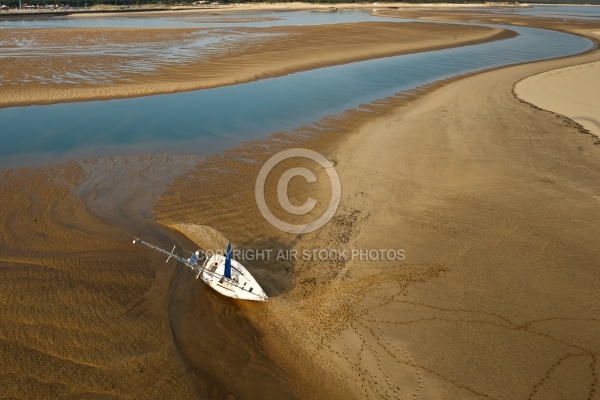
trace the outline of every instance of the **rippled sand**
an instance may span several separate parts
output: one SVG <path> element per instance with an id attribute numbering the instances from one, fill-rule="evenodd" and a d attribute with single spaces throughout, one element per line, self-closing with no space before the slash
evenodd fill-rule
<path id="1" fill-rule="evenodd" d="M 158 305 L 158 296 L 146 297 L 153 289 L 156 271 L 146 252 L 129 246 L 124 227 L 107 223 L 89 210 L 89 205 L 75 192 L 88 178 L 77 162 L 49 168 L 27 169 L 3 172 L 0 178 L 3 206 L 0 210 L 2 221 L 0 258 L 2 306 L 0 349 L 1 364 L 0 381 L 3 396 L 16 398 L 90 396 L 111 398 L 115 396 L 132 397 L 170 397 L 191 398 L 196 394 L 194 381 L 179 361 L 166 314 Z"/>
<path id="2" fill-rule="evenodd" d="M 219 296 L 191 278 L 185 269 L 165 262 L 147 250 L 132 246 L 127 234 L 132 233 L 169 248 L 172 239 L 188 250 L 196 245 L 154 223 L 151 210 L 159 195 L 168 193 L 171 180 L 201 161 L 195 157 L 143 156 L 132 158 L 114 158 L 0 172 L 2 190 L 0 263 L 5 276 L 0 285 L 3 301 L 0 378 L 3 395 L 18 397 L 62 397 L 77 396 L 189 398 L 196 397 L 227 398 L 232 394 L 240 398 L 346 398 L 352 395 L 345 383 L 324 368 L 307 368 L 312 358 L 273 323 L 273 333 L 266 336 L 258 322 L 272 319 L 270 306 L 239 304 Z M 10 57 L 11 62 L 22 62 L 22 73 L 49 77 L 32 83 L 12 82 L 23 94 L 30 83 L 37 93 L 42 86 L 80 87 L 84 76 L 102 80 L 92 72 L 117 58 L 134 61 L 137 68 L 146 55 L 141 51 L 131 54 L 132 47 L 160 49 L 200 37 L 196 30 L 145 30 L 141 32 L 118 30 L 58 30 L 21 31 L 17 47 L 3 47 L 3 52 L 28 53 L 23 59 Z M 395 24 L 360 24 L 355 27 L 342 25 L 331 39 L 342 48 L 330 58 L 358 51 L 363 46 L 399 34 Z M 254 271 L 274 298 L 292 289 L 292 269 L 267 264 L 272 270 Z M 246 44 L 269 64 L 268 52 L 276 56 L 270 62 L 279 65 L 285 58 L 285 46 L 274 47 L 273 37 L 252 42 L 250 38 Z M 428 34 L 417 24 L 406 32 L 401 51 L 418 48 L 414 40 L 423 34 L 423 46 L 439 45 L 442 32 Z M 320 47 L 322 30 L 306 32 L 277 28 L 270 35 L 296 35 L 299 42 L 306 40 L 304 51 Z M 233 39 L 228 53 L 219 55 L 224 66 L 233 63 L 232 58 L 243 56 Z M 15 31 L 1 31 L 3 43 L 16 43 Z M 48 57 L 40 50 L 56 43 L 57 58 Z M 475 30 L 476 37 L 495 35 L 495 30 Z M 472 32 L 460 27 L 455 33 L 469 39 Z M 88 54 L 99 48 L 108 53 L 100 57 Z M 16 70 L 3 68 L 4 80 Z M 70 48 L 77 48 L 85 54 L 67 54 Z M 11 92 L 2 87 L 3 100 Z M 160 39 L 168 33 L 170 41 Z M 131 40 L 121 40 L 126 33 Z M 385 43 L 379 50 L 388 51 Z M 111 73 L 124 73 L 112 68 Z M 66 73 L 80 75 L 69 78 Z"/>
<path id="3" fill-rule="evenodd" d="M 318 232 L 299 236 L 282 234 L 266 223 L 255 207 L 252 184 L 259 165 L 279 147 L 297 146 L 294 140 L 272 143 L 270 150 L 249 146 L 198 167 L 190 176 L 196 179 L 176 181 L 170 194 L 163 196 L 157 208 L 157 220 L 180 229 L 199 244 L 210 242 L 205 233 L 178 224 L 202 222 L 222 232 L 240 248 L 285 250 L 336 249 L 404 249 L 407 258 L 403 261 L 333 260 L 300 260 L 296 262 L 245 262 L 271 296 L 267 313 L 249 312 L 265 342 L 282 336 L 293 340 L 289 347 L 303 353 L 326 373 L 336 376 L 355 398 L 527 398 L 537 399 L 592 398 L 596 394 L 600 325 L 598 286 L 600 255 L 597 247 L 600 158 L 592 139 L 567 123 L 513 98 L 512 83 L 546 66 L 524 66 L 480 75 L 454 83 L 359 127 L 335 148 L 305 140 L 302 145 L 318 149 L 334 160 L 344 189 L 341 206 L 333 220 Z M 304 184 L 291 189 L 299 204 L 308 196 L 327 195 L 321 186 L 307 192 Z M 487 118 L 455 119 L 451 116 L 465 115 L 476 106 Z M 320 183 L 326 177 L 313 166 Z M 305 359 L 296 359 L 296 364 L 306 365 Z M 271 349 L 281 359 L 281 350 Z"/>

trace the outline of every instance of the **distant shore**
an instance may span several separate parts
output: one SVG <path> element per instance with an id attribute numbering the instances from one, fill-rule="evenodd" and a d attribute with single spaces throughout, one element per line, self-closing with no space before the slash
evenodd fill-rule
<path id="1" fill-rule="evenodd" d="M 275 10 L 340 9 L 365 9 L 383 7 L 403 8 L 420 7 L 462 8 L 479 7 L 516 7 L 526 6 L 530 4 L 502 3 L 495 4 L 485 3 L 421 3 L 376 2 L 370 3 L 319 3 L 286 2 L 282 3 L 250 3 L 228 4 L 211 4 L 176 6 L 161 6 L 151 5 L 129 6 L 98 6 L 87 8 L 63 8 L 51 9 L 43 8 L 18 10 L 13 8 L 0 12 L 0 18 L 15 16 L 40 16 L 49 17 L 59 15 L 68 15 L 74 17 L 84 17 L 90 14 L 123 14 L 130 13 L 135 14 L 141 12 L 181 12 L 226 11 L 234 11 L 247 10 L 252 11 Z"/>
<path id="2" fill-rule="evenodd" d="M 254 3 L 222 4 L 212 4 L 169 6 L 156 5 L 118 6 L 103 5 L 86 8 L 63 8 L 51 9 L 43 8 L 18 10 L 13 8 L 0 12 L 0 20 L 4 18 L 49 18 L 55 16 L 67 16 L 71 18 L 89 18 L 113 15 L 125 16 L 132 15 L 142 15 L 148 13 L 175 13 L 214 12 L 249 11 L 314 10 L 370 9 L 377 8 L 409 9 L 413 8 L 446 9 L 493 8 L 508 8 L 538 6 L 570 6 L 593 7 L 599 5 L 586 3 L 574 4 L 543 3 L 529 2 L 520 3 L 512 2 L 503 2 L 493 3 L 489 2 L 473 3 L 413 3 L 391 2 L 341 3 L 306 3 L 302 2 L 264 3 Z"/>
<path id="3" fill-rule="evenodd" d="M 12 10 L 0 12 L 0 20 L 7 19 L 15 19 L 19 20 L 28 19 L 47 19 L 55 17 L 71 17 L 81 15 L 88 15 L 99 14 L 104 15 L 109 13 L 113 15 L 142 13 L 147 12 L 168 11 L 172 9 L 168 8 L 159 8 L 155 7 L 153 8 L 116 9 L 104 10 L 90 10 L 68 9 L 60 9 L 52 10 L 46 9 L 24 10 Z"/>

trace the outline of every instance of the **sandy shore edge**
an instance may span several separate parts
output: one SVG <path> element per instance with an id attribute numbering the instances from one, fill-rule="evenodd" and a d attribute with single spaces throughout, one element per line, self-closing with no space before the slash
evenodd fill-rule
<path id="1" fill-rule="evenodd" d="M 384 2 L 362 3 L 329 3 L 325 4 L 294 2 L 287 3 L 261 3 L 226 5 L 206 5 L 195 8 L 187 7 L 174 7 L 170 10 L 166 11 L 163 10 L 127 13 L 125 12 L 111 13 L 110 9 L 104 12 L 86 13 L 74 13 L 69 15 L 68 18 L 93 18 L 109 16 L 140 16 L 172 15 L 175 13 L 183 14 L 188 13 L 226 13 L 245 12 L 268 11 L 308 11 L 312 10 L 321 11 L 351 10 L 354 9 L 377 9 L 388 8 L 395 9 L 399 8 L 414 9 L 424 8 L 429 9 L 460 9 L 500 7 L 506 8 L 523 7 L 528 7 L 528 5 L 505 4 L 473 3 L 466 4 L 460 3 L 392 3 Z"/>

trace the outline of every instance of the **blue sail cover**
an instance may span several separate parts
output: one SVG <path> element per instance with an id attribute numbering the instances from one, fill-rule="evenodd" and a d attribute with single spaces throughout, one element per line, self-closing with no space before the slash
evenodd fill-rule
<path id="1" fill-rule="evenodd" d="M 227 249 L 226 253 L 225 266 L 224 276 L 227 278 L 231 279 L 231 243 L 229 243 Z"/>

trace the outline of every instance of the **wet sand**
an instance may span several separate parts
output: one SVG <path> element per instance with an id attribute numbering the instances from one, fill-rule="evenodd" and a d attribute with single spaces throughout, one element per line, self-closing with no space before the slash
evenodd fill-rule
<path id="1" fill-rule="evenodd" d="M 151 261 L 146 252 L 129 246 L 124 227 L 108 223 L 90 211 L 90 197 L 76 192 L 89 178 L 80 164 L 74 162 L 52 167 L 1 172 L 0 179 L 3 205 L 0 209 L 2 221 L 0 255 L 2 307 L 0 346 L 0 384 L 2 395 L 9 398 L 85 398 L 146 397 L 193 398 L 196 392 L 194 381 L 180 361 L 164 307 L 160 307 L 159 300 L 166 289 L 155 282 L 156 261 Z M 152 234 L 159 243 L 165 239 L 156 228 Z"/>
<path id="2" fill-rule="evenodd" d="M 0 264 L 5 275 L 0 285 L 3 301 L 0 386 L 7 397 L 44 397 L 294 398 L 551 399 L 564 397 L 597 399 L 600 325 L 598 264 L 600 146 L 571 122 L 514 98 L 513 85 L 527 77 L 556 68 L 599 61 L 598 51 L 586 55 L 507 68 L 437 84 L 303 127 L 205 159 L 164 156 L 119 158 L 0 172 L 2 190 Z M 333 220 L 320 231 L 302 235 L 284 234 L 267 223 L 255 207 L 254 184 L 259 165 L 280 149 L 297 146 L 315 149 L 334 162 L 343 188 L 341 205 Z M 404 260 L 272 260 L 243 262 L 272 298 L 268 304 L 237 302 L 217 295 L 180 266 L 169 264 L 148 249 L 132 247 L 125 233 L 133 233 L 166 248 L 176 243 L 183 249 L 218 246 L 228 239 L 239 249 L 306 250 L 327 248 L 403 249 Z M 324 171 L 306 162 L 320 180 L 311 186 L 292 180 L 290 199 L 301 204 L 308 195 L 318 198 L 330 195 Z"/>
<path id="3" fill-rule="evenodd" d="M 500 29 L 451 25 L 434 25 L 418 23 L 365 22 L 312 26 L 294 26 L 263 28 L 203 29 L 60 29 L 1 30 L 0 41 L 11 43 L 17 37 L 43 46 L 47 43 L 68 43 L 65 53 L 52 56 L 43 54 L 20 57 L 17 51 L 13 57 L 0 59 L 2 78 L 0 107 L 131 97 L 179 92 L 230 85 L 289 74 L 295 72 L 368 59 L 471 44 L 511 37 L 514 33 Z M 176 45 L 185 47 L 208 35 L 225 39 L 216 45 L 210 45 L 196 54 L 181 55 L 174 61 L 156 54 L 168 53 L 168 47 Z M 68 46 L 79 46 L 88 51 L 83 54 L 73 54 Z M 129 53 L 122 54 L 122 45 L 131 47 Z M 153 49 L 140 53 L 139 47 Z M 105 55 L 96 55 L 97 51 L 104 51 Z"/>
<path id="4" fill-rule="evenodd" d="M 165 262 L 146 250 L 132 246 L 126 234 L 135 234 L 168 248 L 172 240 L 186 249 L 194 249 L 195 244 L 155 223 L 151 211 L 159 195 L 168 193 L 171 180 L 200 162 L 197 157 L 159 156 L 118 157 L 1 172 L 2 198 L 2 228 L 0 261 L 6 277 L 0 287 L 5 303 L 2 319 L 1 384 L 3 395 L 18 397 L 108 397 L 231 398 L 347 398 L 353 394 L 335 374 L 322 368 L 312 368 L 312 357 L 294 343 L 274 334 L 264 335 L 254 324 L 270 313 L 269 306 L 239 304 L 217 295 L 191 278 L 185 269 Z M 327 63 L 352 61 L 362 46 L 378 45 L 375 52 L 360 51 L 360 58 L 424 49 L 501 37 L 500 30 L 445 27 L 436 33 L 418 24 L 399 31 L 397 24 L 335 25 L 331 43 L 341 47 L 328 56 Z M 121 43 L 126 33 L 135 45 L 150 46 L 167 33 L 174 42 L 194 33 L 190 30 L 149 30 L 130 32 L 122 29 L 80 30 L 54 30 L 18 31 L 41 46 L 58 42 L 68 46 L 93 46 L 97 42 Z M 258 274 L 274 297 L 290 290 L 294 282 L 290 267 L 280 272 L 278 265 L 271 265 L 273 270 Z M 332 31 L 316 28 L 303 32 L 282 28 L 273 33 L 298 36 L 295 40 L 306 44 L 295 60 L 321 42 L 321 35 Z M 253 50 L 268 65 L 268 51 L 279 52 L 272 62 L 276 64 L 285 59 L 285 49 L 267 41 L 253 43 Z M 50 70 L 82 60 L 44 58 L 43 64 L 22 61 L 22 68 Z M 244 54 L 231 52 L 221 62 L 228 65 Z M 379 42 L 402 33 L 405 37 L 392 45 Z M 15 32 L 3 31 L 3 39 L 9 40 Z M 82 100 L 69 90 L 67 100 Z M 81 68 L 102 67 L 91 63 L 81 63 Z M 10 98 L 10 90 L 2 90 L 2 100 Z M 106 96 L 115 95 L 108 86 Z M 315 62 L 309 56 L 301 62 Z M 35 86 L 35 93 L 47 93 Z M 22 96 L 29 92 L 20 86 Z"/>
<path id="5" fill-rule="evenodd" d="M 171 240 L 185 249 L 195 249 L 196 244 L 156 223 L 149 213 L 159 194 L 167 192 L 169 183 L 201 161 L 198 157 L 178 157 L 158 155 L 97 160 L 0 172 L 2 230 L 0 234 L 0 265 L 4 278 L 0 286 L 3 306 L 0 327 L 0 380 L 3 396 L 21 398 L 224 398 L 302 399 L 307 398 L 343 398 L 348 396 L 335 380 L 310 369 L 293 368 L 284 362 L 290 354 L 288 350 L 280 357 L 274 357 L 247 315 L 265 316 L 269 309 L 249 308 L 218 295 L 194 279 L 185 269 L 132 244 L 128 234 L 137 235 L 164 247 L 170 247 Z"/>

